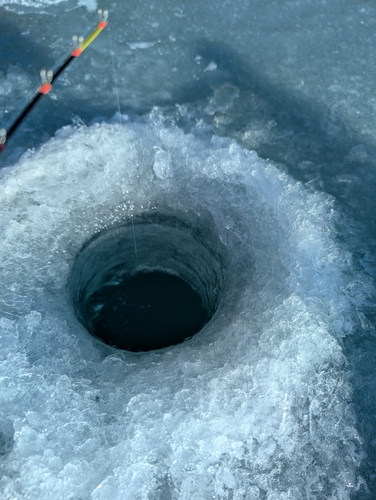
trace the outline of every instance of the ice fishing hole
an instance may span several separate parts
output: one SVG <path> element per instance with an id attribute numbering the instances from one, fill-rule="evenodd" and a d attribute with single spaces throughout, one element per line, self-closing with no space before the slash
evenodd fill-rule
<path id="1" fill-rule="evenodd" d="M 77 317 L 90 333 L 107 344 L 130 351 L 148 351 L 178 344 L 198 333 L 211 320 L 219 305 L 224 284 L 224 248 L 210 225 L 210 218 L 175 217 L 158 214 L 144 214 L 99 233 L 84 245 L 73 264 L 70 281 L 70 291 Z"/>

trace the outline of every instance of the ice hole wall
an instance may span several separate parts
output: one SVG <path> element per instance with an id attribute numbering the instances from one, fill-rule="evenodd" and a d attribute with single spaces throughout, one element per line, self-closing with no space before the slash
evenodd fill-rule
<path id="1" fill-rule="evenodd" d="M 223 286 L 223 257 L 225 248 L 207 226 L 204 231 L 198 217 L 194 223 L 185 221 L 181 218 L 150 213 L 137 217 L 98 234 L 85 245 L 77 257 L 72 270 L 70 285 L 73 302 L 78 318 L 91 333 L 108 344 L 132 351 L 146 351 L 175 345 L 199 332 L 215 313 L 219 303 Z"/>

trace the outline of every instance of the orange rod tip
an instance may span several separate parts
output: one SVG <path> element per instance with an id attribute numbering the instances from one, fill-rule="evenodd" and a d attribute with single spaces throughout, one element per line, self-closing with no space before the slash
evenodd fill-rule
<path id="1" fill-rule="evenodd" d="M 84 51 L 80 48 L 78 48 L 74 49 L 71 53 L 71 56 L 75 57 L 79 57 L 82 53 Z"/>
<path id="2" fill-rule="evenodd" d="M 49 83 L 45 83 L 41 85 L 39 89 L 38 88 L 39 93 L 44 94 L 48 94 L 52 88 L 52 85 Z"/>
<path id="3" fill-rule="evenodd" d="M 107 25 L 107 22 L 103 20 L 104 21 L 102 21 L 98 24 L 98 28 L 100 29 L 104 29 Z"/>

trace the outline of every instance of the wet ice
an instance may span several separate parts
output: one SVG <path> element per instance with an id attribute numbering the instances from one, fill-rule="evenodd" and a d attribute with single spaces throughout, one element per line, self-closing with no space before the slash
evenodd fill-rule
<path id="1" fill-rule="evenodd" d="M 103 123 L 88 127 L 66 127 L 38 153 L 30 152 L 18 163 L 26 147 L 39 146 L 76 115 L 85 122 L 110 120 L 116 108 L 107 34 L 99 39 L 89 55 L 67 73 L 55 90 L 57 101 L 44 101 L 2 158 L 2 202 L 1 379 L 0 449 L 3 453 L 1 487 L 7 498 L 232 498 L 347 498 L 359 488 L 360 499 L 374 490 L 374 324 L 373 287 L 375 155 L 373 143 L 375 125 L 373 8 L 370 4 L 298 2 L 241 2 L 225 5 L 189 3 L 172 9 L 166 4 L 133 3 L 127 8 L 109 5 L 113 47 L 121 110 L 129 115 L 124 124 Z M 133 213 L 165 208 L 211 214 L 220 239 L 231 255 L 223 306 L 215 320 L 195 340 L 161 353 L 138 355 L 109 350 L 94 341 L 76 320 L 65 288 L 75 254 L 97 232 Z M 0 74 L 2 116 L 8 117 L 35 85 L 41 59 L 55 61 L 66 51 L 72 30 L 84 31 L 93 19 L 74 2 L 1 2 L 29 49 L 27 65 L 21 58 L 22 49 L 7 51 L 6 65 Z M 42 29 L 51 46 L 43 53 L 38 24 L 48 18 Z M 12 10 L 37 16 L 16 16 Z M 146 116 L 153 105 L 162 108 Z M 64 27 L 56 20 L 69 17 Z M 12 45 L 19 38 L 11 31 Z"/>

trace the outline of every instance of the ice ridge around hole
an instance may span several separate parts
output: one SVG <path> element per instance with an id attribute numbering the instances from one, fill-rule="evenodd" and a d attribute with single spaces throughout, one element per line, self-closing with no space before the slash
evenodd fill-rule
<path id="1" fill-rule="evenodd" d="M 90 127 L 67 127 L 35 153 L 29 152 L 14 167 L 1 170 L 1 240 L 2 286 L 0 292 L 1 363 L 0 368 L 0 446 L 6 452 L 1 467 L 0 487 L 4 499 L 88 498 L 98 500 L 241 498 L 267 499 L 348 498 L 358 482 L 359 444 L 351 401 L 351 386 L 340 339 L 352 332 L 354 322 L 350 291 L 356 279 L 349 254 L 337 244 L 332 200 L 328 195 L 308 190 L 269 163 L 230 140 L 207 135 L 199 128 L 189 135 L 155 115 L 125 124 L 97 124 Z M 165 350 L 146 353 L 121 352 L 96 341 L 75 317 L 69 286 L 69 277 L 78 252 L 93 236 L 145 213 L 183 214 L 187 225 L 197 228 L 225 248 L 222 264 L 223 288 L 216 315 L 199 334 L 188 341 Z"/>

